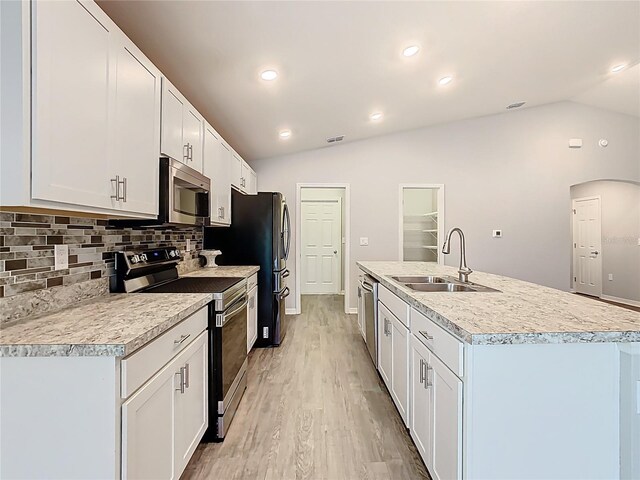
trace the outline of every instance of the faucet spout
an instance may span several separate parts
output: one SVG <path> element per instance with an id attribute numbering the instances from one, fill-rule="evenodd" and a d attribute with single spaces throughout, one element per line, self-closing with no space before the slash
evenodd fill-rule
<path id="1" fill-rule="evenodd" d="M 460 263 L 458 272 L 459 274 L 459 279 L 461 282 L 468 283 L 468 277 L 473 271 L 467 266 L 466 259 L 466 246 L 464 234 L 462 230 L 458 227 L 454 227 L 448 231 L 445 241 L 442 248 L 442 254 L 450 254 L 451 236 L 452 238 L 453 233 L 458 233 L 460 240 Z"/>

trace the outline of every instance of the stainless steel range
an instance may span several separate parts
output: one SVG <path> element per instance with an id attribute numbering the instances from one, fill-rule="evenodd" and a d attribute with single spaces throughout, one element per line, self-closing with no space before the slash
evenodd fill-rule
<path id="1" fill-rule="evenodd" d="M 247 356 L 247 280 L 243 278 L 179 277 L 176 265 L 180 260 L 179 249 L 172 247 L 141 251 L 129 251 L 116 253 L 116 278 L 114 287 L 115 291 L 150 293 L 213 293 L 213 301 L 208 305 L 209 313 L 209 387 L 209 428 L 205 434 L 204 441 L 219 441 L 223 440 L 246 388 Z"/>

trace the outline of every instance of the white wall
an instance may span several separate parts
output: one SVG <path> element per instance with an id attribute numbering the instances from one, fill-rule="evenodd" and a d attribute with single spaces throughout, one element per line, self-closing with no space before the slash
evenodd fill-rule
<path id="1" fill-rule="evenodd" d="M 640 242 L 640 184 L 636 183 L 615 181 L 594 181 L 570 187 L 571 199 L 595 196 L 601 196 L 602 273 L 603 295 L 640 302 Z M 613 274 L 613 280 L 608 280 L 608 274 Z"/>
<path id="2" fill-rule="evenodd" d="M 414 130 L 280 157 L 258 160 L 252 163 L 260 179 L 261 190 L 281 191 L 288 197 L 291 207 L 295 208 L 296 183 L 314 182 L 331 183 L 351 183 L 351 307 L 356 308 L 357 269 L 354 263 L 359 260 L 398 260 L 398 184 L 403 183 L 445 183 L 445 228 L 460 226 L 467 236 L 467 260 L 472 269 L 510 276 L 565 290 L 570 288 L 570 186 L 594 179 L 611 178 L 640 181 L 640 119 L 570 102 L 559 103 Z M 568 138 L 582 137 L 585 145 L 580 149 L 568 149 Z M 457 266 L 458 255 L 455 246 L 445 262 Z M 359 247 L 358 237 L 369 237 L 369 247 Z M 492 239 L 491 230 L 503 229 L 503 238 Z M 605 149 L 598 146 L 599 138 L 608 138 L 609 146 Z M 293 308 L 295 295 L 291 295 L 286 306 Z M 290 269 L 298 253 L 292 251 Z"/>

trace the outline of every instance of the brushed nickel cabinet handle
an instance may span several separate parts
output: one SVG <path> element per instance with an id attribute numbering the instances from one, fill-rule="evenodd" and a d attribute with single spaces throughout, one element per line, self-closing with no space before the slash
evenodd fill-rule
<path id="1" fill-rule="evenodd" d="M 425 379 L 424 388 L 427 389 L 433 385 L 432 383 L 433 382 L 429 380 L 429 372 L 433 370 L 433 368 L 425 362 L 426 369 L 425 370 Z"/>
<path id="2" fill-rule="evenodd" d="M 181 395 L 185 393 L 184 372 L 184 367 L 181 367 L 176 375 L 180 375 L 179 383 L 179 387 L 174 390 L 179 391 L 180 391 Z"/>
<path id="3" fill-rule="evenodd" d="M 184 379 L 185 387 L 188 388 L 189 388 L 190 384 L 190 372 L 189 365 L 187 362 L 184 367 L 183 366 L 185 373 L 185 381 Z"/>
<path id="4" fill-rule="evenodd" d="M 123 177 L 123 195 L 121 199 L 126 203 L 127 201 L 127 178 L 125 177 Z"/>
<path id="5" fill-rule="evenodd" d="M 110 179 L 110 183 L 115 184 L 115 195 L 111 195 L 110 198 L 116 200 L 116 201 L 120 200 L 119 190 L 120 186 L 120 179 L 119 175 L 116 175 L 114 179 Z"/>
<path id="6" fill-rule="evenodd" d="M 420 359 L 420 371 L 419 375 L 420 375 L 419 379 L 419 383 L 421 384 L 425 381 L 424 374 L 424 367 L 425 363 L 423 359 Z"/>
<path id="7" fill-rule="evenodd" d="M 433 340 L 433 336 L 429 335 L 430 334 L 426 331 L 419 331 L 420 334 L 428 340 Z"/>
<path id="8" fill-rule="evenodd" d="M 176 346 L 181 344 L 185 341 L 190 337 L 190 334 L 185 334 L 187 335 L 180 335 L 182 336 L 178 339 L 174 340 L 174 345 Z"/>

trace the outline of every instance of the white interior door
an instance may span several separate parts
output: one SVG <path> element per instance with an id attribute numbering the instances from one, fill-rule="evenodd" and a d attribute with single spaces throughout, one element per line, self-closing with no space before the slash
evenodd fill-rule
<path id="1" fill-rule="evenodd" d="M 302 246 L 301 253 L 302 269 L 301 294 L 336 294 L 341 292 L 341 240 L 342 236 L 341 227 L 341 204 L 340 199 L 323 201 L 303 201 L 301 207 L 301 240 Z"/>
<path id="2" fill-rule="evenodd" d="M 600 199 L 596 197 L 576 199 L 573 202 L 573 212 L 574 276 L 574 288 L 576 292 L 600 297 L 602 293 L 602 259 L 601 236 L 601 216 Z"/>

